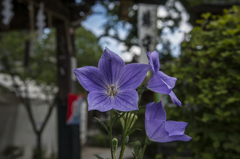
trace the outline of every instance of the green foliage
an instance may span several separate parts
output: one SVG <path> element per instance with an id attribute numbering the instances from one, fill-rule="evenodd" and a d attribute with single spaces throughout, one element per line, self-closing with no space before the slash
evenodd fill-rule
<path id="1" fill-rule="evenodd" d="M 4 32 L 0 34 L 0 57 L 1 71 L 2 73 L 11 74 L 19 77 L 22 81 L 26 81 L 32 79 L 34 79 L 35 84 L 39 85 L 43 84 L 54 87 L 56 84 L 56 66 L 55 45 L 55 34 L 53 30 L 50 34 L 45 34 L 41 42 L 36 41 L 34 45 L 34 51 L 32 55 L 26 56 L 25 52 L 26 48 L 26 43 L 29 39 L 28 32 L 24 31 L 14 31 L 12 32 Z"/>
<path id="2" fill-rule="evenodd" d="M 104 147 L 108 147 L 109 145 L 109 140 L 107 135 L 106 137 L 106 135 L 102 133 L 97 133 L 99 134 L 94 135 L 92 139 L 93 139 L 92 144 L 95 146 Z"/>
<path id="3" fill-rule="evenodd" d="M 96 154 L 93 155 L 99 159 L 105 159 L 100 156 Z"/>
<path id="4" fill-rule="evenodd" d="M 86 30 L 82 27 L 81 27 L 76 30 L 75 35 L 76 54 L 77 61 L 78 67 L 89 66 L 97 66 L 99 60 L 102 54 L 102 49 L 98 43 L 98 40 L 96 36 L 91 32 Z"/>
<path id="5" fill-rule="evenodd" d="M 202 20 L 198 20 L 199 27 L 194 27 L 191 33 L 191 40 L 187 41 L 182 44 L 182 55 L 173 64 L 166 66 L 166 73 L 178 78 L 175 93 L 183 103 L 183 108 L 167 108 L 168 118 L 173 119 L 187 121 L 189 124 L 186 133 L 193 138 L 190 142 L 182 144 L 179 150 L 185 150 L 189 149 L 191 153 L 191 158 L 219 159 L 226 158 L 239 158 L 240 152 L 240 129 L 239 125 L 240 121 L 239 115 L 240 115 L 240 59 L 240 7 L 235 6 L 229 10 L 224 10 L 223 16 L 215 16 L 208 13 L 204 14 Z"/>
<path id="6" fill-rule="evenodd" d="M 99 119 L 95 117 L 94 117 L 101 125 L 102 126 L 103 126 L 108 133 L 109 135 L 109 131 L 107 127 L 104 123 L 105 122 L 103 122 Z"/>
<path id="7" fill-rule="evenodd" d="M 56 153 L 52 152 L 51 153 L 49 156 L 46 154 L 46 149 L 44 148 L 41 150 L 35 147 L 32 151 L 32 159 L 57 159 L 57 157 Z"/>
<path id="8" fill-rule="evenodd" d="M 17 159 L 21 158 L 24 154 L 24 149 L 21 147 L 20 147 L 13 145 L 7 145 L 9 146 L 5 146 L 7 147 L 3 149 L 2 154 L 6 159 Z"/>

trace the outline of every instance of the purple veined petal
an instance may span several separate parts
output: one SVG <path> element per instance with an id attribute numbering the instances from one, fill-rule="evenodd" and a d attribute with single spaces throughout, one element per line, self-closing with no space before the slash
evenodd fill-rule
<path id="1" fill-rule="evenodd" d="M 154 141 L 153 139 L 154 135 L 157 135 L 155 134 L 160 132 L 158 131 L 163 129 L 161 129 L 163 124 L 165 121 L 161 120 L 152 119 L 148 120 L 145 119 L 145 129 L 146 133 L 150 140 Z M 164 128 L 163 130 L 165 130 Z"/>
<path id="2" fill-rule="evenodd" d="M 146 111 L 147 109 L 147 108 L 151 106 L 156 102 L 150 102 L 152 103 L 148 103 L 145 107 Z"/>
<path id="3" fill-rule="evenodd" d="M 181 102 L 176 96 L 172 90 L 170 93 L 171 94 L 169 94 L 173 102 L 174 103 L 179 106 L 183 105 L 181 103 Z"/>
<path id="4" fill-rule="evenodd" d="M 192 139 L 190 136 L 186 135 L 178 135 L 174 136 L 170 136 L 166 142 L 177 141 L 188 141 Z"/>
<path id="5" fill-rule="evenodd" d="M 77 78 L 79 82 L 86 90 L 90 92 L 90 91 L 101 90 L 106 90 L 107 88 L 106 84 L 105 83 L 105 79 L 103 75 L 101 73 L 98 68 L 91 66 L 85 66 L 87 67 L 78 68 L 73 70 L 73 71 Z"/>
<path id="6" fill-rule="evenodd" d="M 157 51 L 153 51 L 151 54 L 152 61 L 153 63 L 154 71 L 155 73 L 159 71 L 160 67 L 159 57 L 159 53 Z"/>
<path id="7" fill-rule="evenodd" d="M 159 71 L 160 67 L 159 57 L 159 53 L 156 51 L 151 52 L 153 53 L 147 52 L 147 56 L 149 61 L 149 63 L 151 66 L 151 71 L 155 73 L 157 73 Z"/>
<path id="8" fill-rule="evenodd" d="M 152 59 L 151 54 L 150 52 L 147 52 L 147 56 L 149 61 L 150 66 L 151 66 L 150 70 L 153 72 L 155 72 L 155 69 L 154 68 Z"/>
<path id="9" fill-rule="evenodd" d="M 123 70 L 125 65 L 123 60 L 115 53 L 114 53 L 107 48 L 106 47 L 99 61 L 98 66 L 98 67 L 100 71 L 105 77 L 109 85 L 115 84 L 117 80 L 121 77 L 122 73 Z"/>
<path id="10" fill-rule="evenodd" d="M 175 141 L 188 141 L 192 139 L 192 138 L 187 135 L 175 135 L 177 136 L 172 136 L 168 137 L 170 136 L 165 136 L 161 138 L 158 138 L 154 141 L 158 142 L 163 143 Z"/>
<path id="11" fill-rule="evenodd" d="M 120 90 L 112 99 L 112 105 L 113 109 L 121 111 L 131 111 L 138 110 L 138 101 L 139 99 L 138 94 L 136 90 Z"/>
<path id="12" fill-rule="evenodd" d="M 172 77 L 169 76 L 160 71 L 158 71 L 158 72 L 154 74 L 154 75 L 149 81 L 147 85 L 147 88 L 155 92 L 165 94 L 169 94 L 172 90 L 175 85 L 175 84 L 177 80 L 176 78 Z"/>
<path id="13" fill-rule="evenodd" d="M 154 104 L 150 106 L 146 109 L 145 116 L 146 120 L 149 120 L 154 119 L 166 121 L 166 113 L 162 105 L 161 101 L 158 103 Z"/>
<path id="14" fill-rule="evenodd" d="M 122 76 L 119 81 L 118 85 L 118 89 L 136 89 L 143 81 L 146 76 L 147 73 L 150 67 L 148 64 L 145 64 L 136 63 L 132 64 L 129 64 L 125 66 Z"/>
<path id="15" fill-rule="evenodd" d="M 112 109 L 112 101 L 110 95 L 109 97 L 105 91 L 93 91 L 89 93 L 87 98 L 88 102 L 88 111 L 93 110 L 99 110 L 100 112 L 104 112 Z"/>
<path id="16" fill-rule="evenodd" d="M 165 125 L 165 129 L 169 134 L 169 136 L 182 135 L 184 134 L 186 127 L 188 123 L 184 122 L 170 121 L 166 121 Z"/>
<path id="17" fill-rule="evenodd" d="M 157 142 L 164 143 L 174 141 L 188 141 L 192 138 L 186 135 L 179 135 L 169 136 L 168 132 L 165 130 L 165 126 L 166 122 L 164 122 L 161 126 L 160 128 L 159 126 L 155 133 L 152 137 L 151 140 Z"/>

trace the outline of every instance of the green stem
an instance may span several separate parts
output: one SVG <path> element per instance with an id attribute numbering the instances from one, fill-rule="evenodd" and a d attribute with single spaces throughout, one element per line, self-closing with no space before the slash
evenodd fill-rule
<path id="1" fill-rule="evenodd" d="M 140 159 L 142 159 L 147 146 L 147 144 L 145 143 L 141 154 L 140 157 Z"/>
<path id="2" fill-rule="evenodd" d="M 132 124 L 135 116 L 137 112 L 138 111 L 134 111 L 134 114 L 130 122 L 130 126 L 129 124 L 130 128 Z"/>
<path id="3" fill-rule="evenodd" d="M 110 113 L 110 124 L 109 133 L 110 143 L 111 155 L 112 159 L 115 159 L 113 158 L 113 154 L 112 141 L 112 131 L 113 121 L 112 117 L 113 119 L 113 110 L 111 110 Z"/>
<path id="4" fill-rule="evenodd" d="M 140 156 L 140 159 L 142 159 L 147 146 L 148 145 L 149 145 L 153 142 L 147 137 L 149 136 L 146 136 L 144 146 L 142 152 Z"/>
<path id="5" fill-rule="evenodd" d="M 122 136 L 121 141 L 122 141 L 121 145 L 121 149 L 119 157 L 119 159 L 122 159 L 123 157 L 124 152 L 125 150 L 125 146 L 126 134 L 128 127 L 128 120 L 129 112 L 127 112 L 127 113 L 124 125 L 122 133 Z"/>
<path id="6" fill-rule="evenodd" d="M 138 90 L 137 91 L 139 96 L 138 107 L 141 101 L 141 98 L 143 93 L 146 89 L 146 87 L 145 86 L 138 88 Z"/>
<path id="7" fill-rule="evenodd" d="M 123 156 L 125 149 L 125 145 L 126 135 L 128 131 L 128 130 L 130 127 L 133 121 L 135 114 L 136 116 L 137 111 L 135 111 L 134 114 L 133 119 L 131 121 L 127 121 L 130 119 L 127 117 L 131 116 L 131 114 L 129 111 L 126 116 L 125 123 L 122 134 L 121 140 L 122 142 L 121 149 L 119 157 L 119 159 L 122 159 L 123 157 Z M 146 90 L 146 87 L 140 87 L 142 88 L 138 89 L 138 93 L 139 97 L 138 106 L 140 103 L 143 92 Z M 134 157 L 137 159 L 136 157 L 138 156 Z"/>

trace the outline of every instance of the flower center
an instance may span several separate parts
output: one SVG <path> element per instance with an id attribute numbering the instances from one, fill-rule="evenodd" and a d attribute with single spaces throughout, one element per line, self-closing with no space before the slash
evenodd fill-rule
<path id="1" fill-rule="evenodd" d="M 113 95 L 114 97 L 117 93 L 117 91 L 116 86 L 112 85 L 110 87 L 107 83 L 107 94 L 112 97 L 111 98 L 113 98 Z"/>

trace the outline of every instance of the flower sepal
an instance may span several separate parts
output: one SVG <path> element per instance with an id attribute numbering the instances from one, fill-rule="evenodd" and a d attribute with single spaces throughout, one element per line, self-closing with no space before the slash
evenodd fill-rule
<path id="1" fill-rule="evenodd" d="M 150 140 L 148 136 L 146 136 L 145 141 L 145 145 L 149 145 L 155 141 Z"/>

